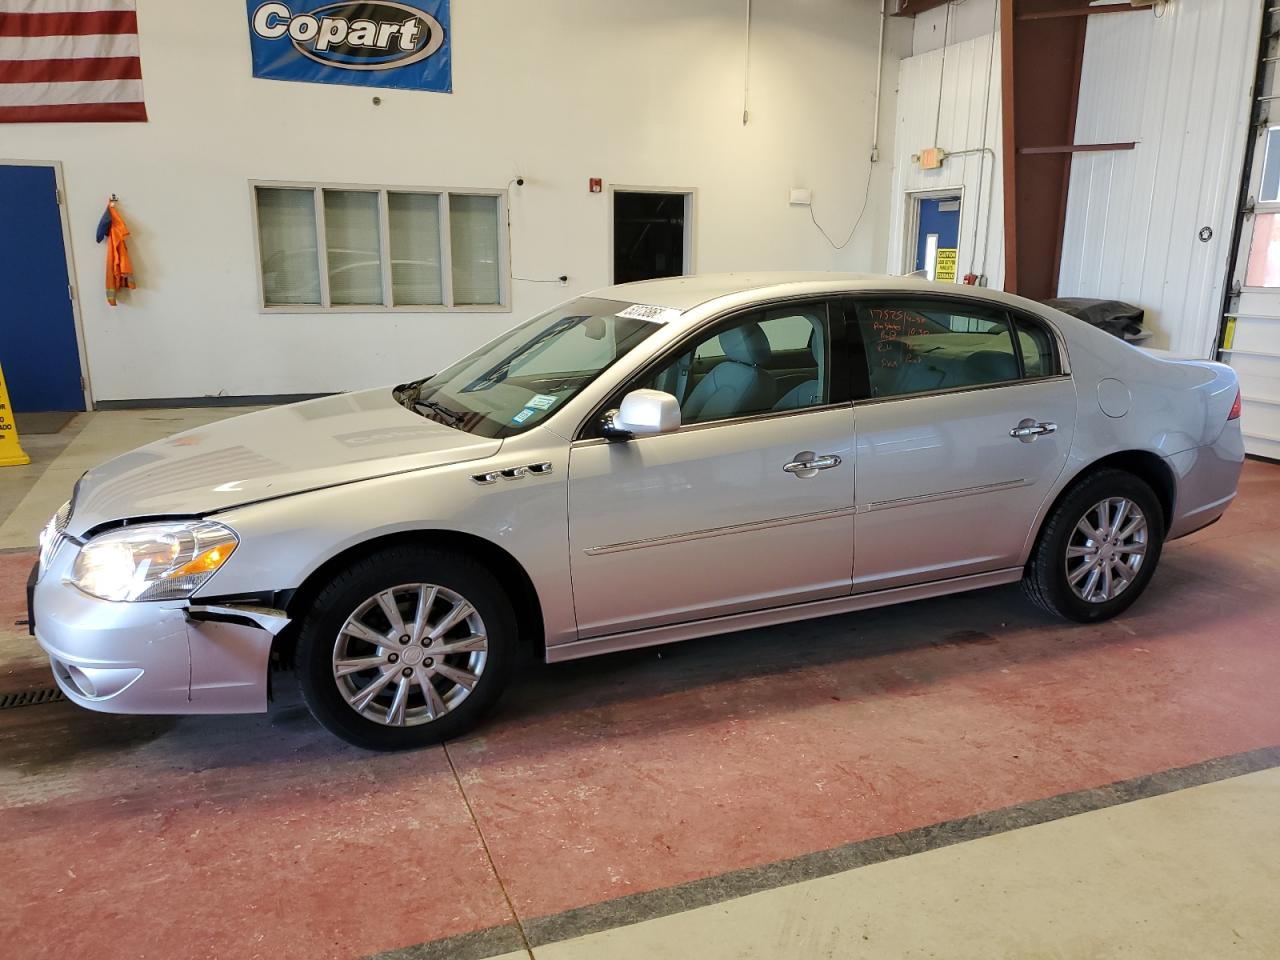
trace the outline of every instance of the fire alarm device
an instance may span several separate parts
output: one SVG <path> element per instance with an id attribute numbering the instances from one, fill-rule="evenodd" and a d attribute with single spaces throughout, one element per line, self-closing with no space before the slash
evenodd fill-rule
<path id="1" fill-rule="evenodd" d="M 602 178 L 592 177 L 594 178 L 589 178 L 589 192 L 594 193 L 602 193 Z"/>

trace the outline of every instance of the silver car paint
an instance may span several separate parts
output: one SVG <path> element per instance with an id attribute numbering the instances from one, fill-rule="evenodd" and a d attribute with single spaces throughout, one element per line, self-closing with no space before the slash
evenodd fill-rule
<path id="1" fill-rule="evenodd" d="M 726 275 L 655 281 L 604 289 L 595 296 L 684 311 L 539 426 L 502 442 L 474 437 L 423 420 L 393 402 L 389 389 L 365 391 L 235 418 L 155 443 L 96 468 L 83 478 L 67 533 L 78 538 L 105 523 L 154 516 L 215 515 L 242 537 L 234 557 L 187 603 L 114 604 L 86 597 L 66 582 L 77 545 L 64 542 L 36 587 L 37 635 L 56 663 L 143 672 L 111 697 L 89 699 L 58 679 L 76 703 L 117 712 L 233 712 L 265 709 L 270 632 L 246 624 L 191 622 L 188 606 L 294 587 L 345 550 L 387 534 L 440 531 L 477 538 L 502 549 L 526 571 L 538 594 L 549 661 L 865 607 L 1017 580 L 1046 510 L 1078 473 L 1109 453 L 1137 450 L 1162 456 L 1178 480 L 1171 537 L 1216 520 L 1232 499 L 1243 456 L 1238 421 L 1225 421 L 1236 391 L 1235 374 L 1223 365 L 1160 360 L 1047 307 L 997 292 L 904 279 L 819 275 Z M 692 427 L 619 445 L 575 438 L 588 417 L 647 361 L 712 318 L 766 301 L 861 293 L 931 294 L 1001 303 L 1038 316 L 1058 332 L 1070 365 L 1070 380 L 884 401 Z M 921 434 L 931 418 L 973 404 L 964 426 L 939 428 L 924 462 L 947 476 L 920 483 L 911 455 L 889 453 L 882 440 Z M 803 479 L 783 472 L 786 458 L 806 452 L 839 455 L 842 465 Z M 1057 421 L 1059 432 L 1027 444 L 999 433 L 1025 416 Z M 924 540 L 919 522 L 949 560 L 940 563 L 909 543 Z M 984 520 L 937 529 L 948 508 Z M 482 484 L 473 477 L 506 469 L 516 477 Z M 1008 451 L 1007 455 L 963 457 L 965 450 Z M 543 463 L 548 472 L 520 474 L 518 468 Z M 608 477 L 620 469 L 627 496 Z M 983 544 L 998 517 L 1000 535 Z M 988 482 L 1004 489 L 974 493 Z M 183 700 L 182 669 L 191 677 Z"/>
<path id="2" fill-rule="evenodd" d="M 900 586 L 926 579 L 966 575 L 1017 566 L 1022 562 L 1027 520 L 1053 495 L 1068 459 L 1077 421 L 1077 397 L 1072 378 L 1063 376 L 1002 387 L 859 404 L 856 421 L 858 489 L 855 568 L 858 591 Z M 1024 443 L 1010 437 L 1010 431 L 1025 420 L 1055 424 L 1054 432 Z"/>
<path id="3" fill-rule="evenodd" d="M 397 403 L 386 388 L 332 396 L 243 415 L 168 437 L 115 458 L 89 471 L 81 482 L 68 532 L 78 537 L 99 524 L 128 517 L 165 516 L 207 513 L 250 501 L 281 497 L 353 481 L 493 456 L 501 442 L 469 435 L 423 418 Z"/>
<path id="4" fill-rule="evenodd" d="M 589 637 L 848 594 L 852 579 L 854 523 L 853 408 L 847 404 L 778 416 L 705 424 L 622 443 L 591 439 L 574 444 L 569 461 L 569 543 L 579 635 Z M 833 458 L 834 466 L 803 476 L 782 469 L 805 453 Z"/>

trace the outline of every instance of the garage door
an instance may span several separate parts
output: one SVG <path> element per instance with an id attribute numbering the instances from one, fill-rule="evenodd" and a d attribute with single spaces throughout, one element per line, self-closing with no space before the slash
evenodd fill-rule
<path id="1" fill-rule="evenodd" d="M 1280 99 L 1280 89 L 1274 63 L 1268 61 L 1265 77 L 1257 92 L 1256 135 L 1247 201 L 1242 217 L 1234 281 L 1233 307 L 1227 315 L 1222 344 L 1222 359 L 1238 370 L 1243 398 L 1242 426 L 1248 453 L 1280 460 L 1280 116 L 1273 120 Z M 1268 45 L 1276 47 L 1274 30 L 1280 18 L 1271 13 Z M 1267 56 L 1276 56 L 1276 49 L 1267 49 Z"/>

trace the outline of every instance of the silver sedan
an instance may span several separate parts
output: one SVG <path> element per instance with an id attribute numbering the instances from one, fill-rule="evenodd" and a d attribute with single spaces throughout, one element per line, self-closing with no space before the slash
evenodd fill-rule
<path id="1" fill-rule="evenodd" d="M 1216 521 L 1234 497 L 1243 455 L 1236 374 L 1216 362 L 1162 360 L 1045 306 L 996 292 L 911 280 L 825 274 L 695 276 L 619 286 L 568 302 L 518 326 L 443 371 L 397 386 L 345 394 L 237 417 L 145 446 L 89 471 L 45 531 L 32 585 L 34 631 L 66 696 L 86 708 L 117 713 L 222 713 L 266 710 L 271 656 L 294 662 L 309 709 L 333 733 L 371 749 L 407 748 L 459 735 L 497 701 L 522 645 L 552 661 L 833 614 L 1017 581 L 1047 611 L 1081 622 L 1111 618 L 1136 601 L 1154 574 L 1163 543 Z"/>

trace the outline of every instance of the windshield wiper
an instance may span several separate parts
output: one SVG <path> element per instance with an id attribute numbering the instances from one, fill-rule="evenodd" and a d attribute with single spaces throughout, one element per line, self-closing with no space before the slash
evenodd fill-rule
<path id="1" fill-rule="evenodd" d="M 440 416 L 444 417 L 450 426 L 457 426 L 465 419 L 464 415 L 445 406 L 435 401 L 429 400 L 416 400 L 414 406 L 428 408 Z"/>

